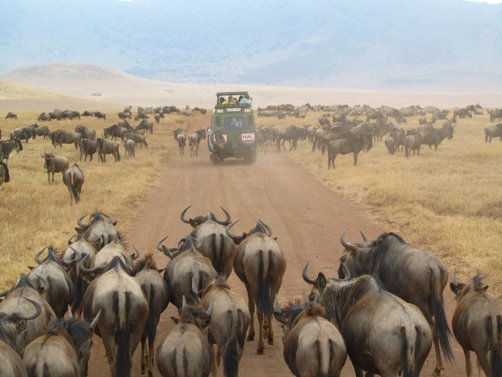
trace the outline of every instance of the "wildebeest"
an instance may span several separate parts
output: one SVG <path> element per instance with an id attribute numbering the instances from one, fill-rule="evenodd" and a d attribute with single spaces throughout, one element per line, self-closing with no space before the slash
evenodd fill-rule
<path id="1" fill-rule="evenodd" d="M 190 305 L 198 301 L 198 297 L 194 297 L 198 292 L 206 288 L 213 280 L 217 276 L 217 272 L 212 265 L 211 260 L 196 249 L 193 238 L 190 236 L 185 239 L 181 240 L 178 248 L 168 248 L 161 243 L 168 237 L 166 237 L 159 241 L 156 248 L 170 258 L 170 260 L 165 271 L 164 276 L 170 292 L 169 299 L 178 309 L 182 307 L 182 300 L 184 296 Z"/>
<path id="2" fill-rule="evenodd" d="M 351 276 L 358 276 L 362 274 L 371 274 L 377 277 L 388 291 L 411 303 L 417 305 L 433 329 L 434 343 L 436 354 L 436 366 L 435 373 L 439 374 L 443 368 L 440 348 L 448 360 L 452 360 L 452 353 L 449 339 L 450 331 L 446 318 L 443 302 L 443 291 L 448 279 L 448 272 L 446 268 L 432 252 L 408 244 L 398 235 L 394 233 L 383 233 L 375 240 L 371 242 L 365 240 L 363 244 L 355 244 L 345 241 L 342 233 L 340 240 L 345 249 L 344 253 L 340 260 L 339 274 L 342 279 L 345 275 L 345 270 L 349 271 Z"/>
<path id="3" fill-rule="evenodd" d="M 36 130 L 38 127 L 37 123 L 28 127 L 17 128 L 11 132 L 10 137 L 11 139 L 24 140 L 28 143 L 29 139 L 34 139 L 36 136 Z"/>
<path id="4" fill-rule="evenodd" d="M 111 126 L 103 129 L 103 134 L 106 139 L 109 135 L 110 136 L 112 140 L 117 140 L 115 139 L 119 137 L 121 138 L 124 133 L 130 131 L 125 127 L 117 125 L 119 124 L 115 124 Z"/>
<path id="5" fill-rule="evenodd" d="M 77 220 L 78 227 L 75 228 L 80 238 L 82 237 L 94 246 L 96 250 L 100 250 L 107 244 L 114 241 L 118 238 L 121 238 L 119 233 L 115 227 L 116 223 L 112 216 L 106 214 L 98 211 L 89 215 L 89 219 L 88 223 L 84 223 L 83 220 L 87 215 L 83 216 Z"/>
<path id="6" fill-rule="evenodd" d="M 89 140 L 85 139 L 87 140 L 80 140 L 79 144 L 80 154 L 80 160 L 82 160 L 82 156 L 84 156 L 84 161 L 86 161 L 87 157 L 90 156 L 90 161 L 92 161 L 94 153 L 96 153 L 96 152 L 98 148 L 98 144 L 96 140 Z"/>
<path id="7" fill-rule="evenodd" d="M 339 377 L 346 360 L 347 353 L 344 340 L 337 327 L 324 317 L 325 311 L 321 305 L 310 302 L 303 304 L 298 302 L 290 304 L 283 308 L 277 306 L 274 310 L 275 317 L 281 324 L 283 328 L 283 339 L 284 345 L 283 356 L 291 372 L 297 377 L 309 377 L 328 376 Z"/>
<path id="8" fill-rule="evenodd" d="M 142 289 L 148 304 L 149 311 L 143 334 L 141 340 L 141 372 L 143 375 L 147 368 L 149 377 L 153 376 L 154 358 L 154 345 L 158 323 L 159 323 L 161 313 L 167 308 L 169 301 L 169 294 L 167 284 L 160 274 L 153 259 L 152 253 L 146 255 L 144 259 L 140 260 L 135 267 L 136 274 L 135 278 L 139 283 Z M 149 342 L 146 344 L 147 338 Z"/>
<path id="9" fill-rule="evenodd" d="M 81 134 L 77 132 L 74 132 L 62 130 L 56 130 L 51 133 L 50 136 L 52 144 L 54 147 L 58 146 L 62 147 L 62 144 L 74 144 L 76 150 L 77 148 L 78 150 L 78 144 L 81 138 Z"/>
<path id="10" fill-rule="evenodd" d="M 18 115 L 14 113 L 9 111 L 5 117 L 5 119 L 15 119 L 19 118 L 16 116 Z"/>
<path id="11" fill-rule="evenodd" d="M 81 135 L 81 139 L 94 140 L 96 139 L 96 131 L 92 130 L 87 127 L 83 125 L 77 125 L 75 128 L 75 132 L 77 132 Z"/>
<path id="12" fill-rule="evenodd" d="M 148 148 L 148 145 L 146 141 L 145 135 L 134 131 L 128 131 L 124 133 L 123 132 L 122 138 L 124 141 L 128 139 L 132 139 L 134 142 L 142 147 L 144 146 L 144 147 Z"/>
<path id="13" fill-rule="evenodd" d="M 475 353 L 478 363 L 478 368 L 481 367 L 487 377 L 502 376 L 502 306 L 498 300 L 489 297 L 486 293 L 488 286 L 484 284 L 479 272 L 469 284 L 458 283 L 455 278 L 450 283 L 450 287 L 455 295 L 458 302 L 452 320 L 452 329 L 455 337 L 463 349 L 466 360 L 466 372 L 468 377 L 472 377 L 472 367 L 470 355 L 471 351 Z"/>
<path id="14" fill-rule="evenodd" d="M 383 377 L 415 377 L 419 375 L 423 365 L 432 345 L 432 331 L 424 316 L 416 306 L 408 303 L 384 289 L 380 282 L 373 275 L 363 275 L 350 280 L 327 279 L 321 271 L 315 280 L 307 276 L 307 265 L 303 272 L 304 281 L 313 285 L 312 295 L 326 308 L 326 316 L 333 324 L 337 325 L 345 341 L 348 354 L 353 364 L 357 376 L 362 376 L 362 370 L 366 370 L 366 375 L 378 374 Z"/>
<path id="15" fill-rule="evenodd" d="M 45 299 L 41 295 L 31 281 L 22 273 L 15 285 L 9 289 L 0 292 L 0 297 L 6 297 L 0 304 L 0 313 L 4 313 L 11 317 L 12 321 L 4 326 L 11 326 L 14 335 L 13 342 L 17 351 L 21 352 L 25 345 L 46 332 L 47 325 L 51 319 L 56 317 L 54 311 Z M 27 320 L 18 320 L 23 317 L 29 317 Z"/>
<path id="16" fill-rule="evenodd" d="M 421 144 L 421 136 L 419 132 L 409 131 L 405 138 L 405 145 L 404 143 L 406 157 L 409 157 L 410 152 L 413 152 L 413 155 L 419 155 Z"/>
<path id="17" fill-rule="evenodd" d="M 37 121 L 50 121 L 51 119 L 50 115 L 45 112 L 43 112 L 38 116 Z"/>
<path id="18" fill-rule="evenodd" d="M 277 149 L 279 153 L 281 150 L 281 146 L 285 152 L 285 146 L 284 144 L 287 140 L 289 144 L 289 151 L 296 150 L 297 148 L 297 143 L 299 139 L 305 140 L 307 137 L 307 129 L 293 125 L 288 127 L 284 130 L 279 131 L 276 139 Z"/>
<path id="19" fill-rule="evenodd" d="M 243 352 L 246 335 L 250 321 L 250 314 L 246 304 L 239 294 L 234 293 L 225 282 L 224 278 L 221 275 L 203 291 L 201 304 L 203 308 L 213 307 L 211 314 L 210 327 L 209 325 L 210 341 L 218 346 L 218 358 L 217 363 L 213 363 L 214 367 L 213 375 L 216 376 L 216 369 L 220 364 L 220 356 L 223 360 L 224 372 L 224 377 L 236 377 L 238 374 L 239 362 Z"/>
<path id="20" fill-rule="evenodd" d="M 15 139 L 10 139 L 12 140 L 6 140 L 0 141 L 0 154 L 3 158 L 8 160 L 11 153 L 11 152 L 15 150 L 18 153 L 23 150 L 23 148 L 22 144 L 19 140 Z"/>
<path id="21" fill-rule="evenodd" d="M 198 130 L 188 136 L 191 157 L 195 157 L 198 156 L 198 150 L 201 139 L 206 139 L 206 130 L 204 129 L 198 129 Z"/>
<path id="22" fill-rule="evenodd" d="M 493 110 L 488 110 L 488 112 L 490 116 L 490 122 L 492 122 L 498 120 L 502 120 L 502 109 L 495 109 Z"/>
<path id="23" fill-rule="evenodd" d="M 109 270 L 105 272 L 92 281 L 84 294 L 83 303 L 83 316 L 89 323 L 101 312 L 95 331 L 102 338 L 110 368 L 112 377 L 127 377 L 131 376 L 132 356 L 141 338 L 148 315 L 148 304 L 138 282 L 126 272 L 127 268 L 119 258 L 115 258 L 109 266 Z"/>
<path id="24" fill-rule="evenodd" d="M 2 160 L 1 162 L 0 160 L 0 187 L 1 187 L 3 183 L 8 183 L 10 180 L 10 174 L 8 166 L 6 162 L 6 160 Z"/>
<path id="25" fill-rule="evenodd" d="M 76 259 L 67 264 L 57 255 L 52 247 L 45 247 L 34 255 L 37 266 L 29 273 L 28 278 L 42 295 L 52 308 L 58 318 L 62 318 L 73 300 L 74 290 L 74 284 L 66 270 L 66 268 L 77 261 Z M 48 253 L 46 258 L 42 260 L 41 255 L 48 248 Z"/>
<path id="26" fill-rule="evenodd" d="M 15 313 L 13 319 L 11 315 L 9 315 L 0 312 L 0 375 L 3 377 L 28 377 L 26 369 L 21 358 L 15 348 L 14 339 L 11 339 L 12 334 L 9 334 L 9 323 L 23 321 L 30 317 L 16 317 Z M 7 329 L 3 327 L 6 325 Z"/>
<path id="27" fill-rule="evenodd" d="M 106 114 L 102 112 L 96 111 L 97 112 L 93 112 L 94 116 L 98 119 L 105 119 L 106 121 Z"/>
<path id="28" fill-rule="evenodd" d="M 85 179 L 83 172 L 79 166 L 75 162 L 73 166 L 67 169 L 63 173 L 63 182 L 67 187 L 70 194 L 71 204 L 72 204 L 74 200 L 76 204 L 80 201 L 81 189 Z"/>
<path id="29" fill-rule="evenodd" d="M 143 130 L 147 131 L 152 134 L 153 132 L 153 130 L 154 124 L 146 119 L 143 119 L 134 130 L 137 131 Z"/>
<path id="30" fill-rule="evenodd" d="M 176 325 L 157 349 L 156 359 L 158 368 L 160 373 L 163 377 L 208 377 L 213 367 L 212 362 L 214 358 L 213 351 L 205 333 L 210 321 L 212 306 L 205 312 L 198 306 L 186 305 L 184 299 L 180 311 L 180 319 L 172 318 L 176 323 Z"/>
<path id="31" fill-rule="evenodd" d="M 184 156 L 184 152 L 186 145 L 186 133 L 181 129 L 176 129 L 174 132 L 174 139 L 177 141 L 178 145 L 179 153 L 180 157 L 183 157 Z"/>
<path id="32" fill-rule="evenodd" d="M 112 154 L 114 157 L 115 162 L 116 162 L 120 161 L 119 144 L 112 141 L 107 140 L 103 138 L 97 138 L 98 148 L 98 154 L 100 161 L 105 162 L 106 162 L 106 154 Z"/>
<path id="33" fill-rule="evenodd" d="M 485 142 L 487 143 L 491 143 L 492 138 L 499 137 L 499 139 L 502 143 L 502 123 L 500 123 L 495 125 L 484 129 L 485 133 Z"/>
<path id="34" fill-rule="evenodd" d="M 69 162 L 67 158 L 63 156 L 56 156 L 50 152 L 45 152 L 42 156 L 44 159 L 44 167 L 47 171 L 48 177 L 48 182 L 51 183 L 50 176 L 52 172 L 52 182 L 54 182 L 54 174 L 58 172 L 64 173 L 64 172 L 69 166 Z"/>
<path id="35" fill-rule="evenodd" d="M 226 231 L 228 236 L 234 240 L 238 247 L 234 260 L 234 269 L 238 277 L 245 285 L 248 296 L 248 303 L 251 321 L 248 340 L 254 340 L 255 333 L 254 326 L 254 313 L 256 305 L 259 328 L 258 354 L 264 354 L 264 332 L 266 332 L 268 344 L 273 344 L 273 332 L 271 320 L 274 310 L 274 301 L 281 286 L 286 267 L 286 260 L 277 242 L 272 236 L 272 229 L 260 219 L 254 227 L 248 232 L 237 235 L 231 234 L 231 228 L 235 222 L 227 226 Z"/>
<path id="36" fill-rule="evenodd" d="M 132 139 L 126 139 L 124 142 L 124 146 L 125 154 L 126 158 L 135 158 L 135 152 L 136 144 L 134 140 Z"/>
<path id="37" fill-rule="evenodd" d="M 36 135 L 39 136 L 43 136 L 43 138 L 44 140 L 49 138 L 50 134 L 51 133 L 49 128 L 47 127 L 49 126 L 41 126 L 43 127 L 38 127 L 36 130 Z"/>
<path id="38" fill-rule="evenodd" d="M 388 136 L 385 141 L 385 145 L 387 149 L 389 154 L 392 155 L 396 153 L 397 148 L 395 139 L 391 136 Z"/>
<path id="39" fill-rule="evenodd" d="M 185 214 L 191 206 L 189 206 L 182 211 L 180 217 L 183 222 L 189 224 L 194 228 L 190 235 L 194 238 L 197 246 L 197 250 L 207 257 L 211 259 L 212 264 L 216 271 L 227 279 L 230 275 L 232 271 L 234 256 L 236 252 L 236 246 L 231 238 L 227 236 L 225 228 L 230 222 L 231 218 L 228 212 L 223 208 L 221 208 L 225 214 L 226 220 L 218 220 L 214 214 L 210 212 L 206 215 L 201 215 L 188 219 L 185 218 Z"/>
<path id="40" fill-rule="evenodd" d="M 366 125 L 363 124 L 351 130 L 347 137 L 330 141 L 328 145 L 328 168 L 335 168 L 335 159 L 338 154 L 344 154 L 353 153 L 354 166 L 356 166 L 358 154 L 363 150 L 367 151 L 373 147 L 373 136 L 367 127 L 359 127 Z"/>
<path id="41" fill-rule="evenodd" d="M 99 312 L 97 316 L 90 324 L 82 320 L 74 319 L 70 316 L 66 320 L 60 319 L 51 321 L 48 326 L 48 330 L 47 334 L 42 335 L 27 345 L 23 351 L 23 361 L 26 368 L 29 372 L 30 377 L 43 377 L 47 376 L 56 377 L 86 377 L 92 339 L 93 330 L 100 316 Z"/>

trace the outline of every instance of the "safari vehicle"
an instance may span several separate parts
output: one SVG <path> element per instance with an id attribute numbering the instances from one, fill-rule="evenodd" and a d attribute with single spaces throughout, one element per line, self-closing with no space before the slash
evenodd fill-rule
<path id="1" fill-rule="evenodd" d="M 256 126 L 254 117 L 254 113 L 251 107 L 251 100 L 247 91 L 240 91 L 238 92 L 219 92 L 216 94 L 217 100 L 212 116 L 211 126 L 208 130 L 208 146 L 210 154 L 210 159 L 215 163 L 224 161 L 227 158 L 242 158 L 250 162 L 254 162 L 256 158 Z"/>

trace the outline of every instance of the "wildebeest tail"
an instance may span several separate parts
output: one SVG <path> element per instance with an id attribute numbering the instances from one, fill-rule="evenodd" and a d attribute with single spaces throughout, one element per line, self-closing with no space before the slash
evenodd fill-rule
<path id="1" fill-rule="evenodd" d="M 116 359 L 116 365 L 115 369 L 118 377 L 130 377 L 131 367 L 131 362 L 129 352 L 129 331 L 127 327 L 127 316 L 130 310 L 131 304 L 130 292 L 126 292 L 124 295 L 125 301 L 123 314 L 125 318 L 121 318 L 119 303 L 119 293 L 115 292 L 113 295 L 113 310 L 116 316 L 118 327 L 116 334 L 117 350 Z"/>
<path id="2" fill-rule="evenodd" d="M 496 335 L 492 341 L 492 345 L 490 359 L 491 370 L 492 376 L 502 376 L 502 316 L 498 315 L 496 318 Z M 491 318 L 488 318 L 487 323 L 489 334 L 493 333 L 490 328 L 492 324 Z"/>
<path id="3" fill-rule="evenodd" d="M 268 267 L 266 273 L 265 270 L 264 251 L 260 249 L 259 254 L 259 266 L 257 286 L 257 292 L 256 305 L 259 311 L 267 315 L 273 315 L 273 302 L 274 298 L 271 289 L 270 281 L 274 278 L 273 275 L 274 271 L 273 258 L 272 253 L 269 253 Z"/>
<path id="4" fill-rule="evenodd" d="M 77 190 L 76 186 L 75 177 L 75 173 L 73 172 L 71 172 L 70 177 L 70 186 L 69 188 L 72 195 L 75 201 L 76 202 L 78 203 L 80 199 L 78 190 Z"/>
<path id="5" fill-rule="evenodd" d="M 408 337 L 406 333 L 406 329 L 403 325 L 400 329 L 401 337 L 401 358 L 403 377 L 418 377 L 418 374 L 416 368 L 415 358 L 413 357 L 413 353 L 412 349 L 415 348 L 415 352 L 419 351 L 413 346 L 410 346 Z M 418 333 L 417 335 L 418 339 Z"/>
<path id="6" fill-rule="evenodd" d="M 121 160 L 119 151 L 119 147 L 117 145 L 117 151 L 116 149 L 117 157 L 117 161 L 120 161 Z"/>
<path id="7" fill-rule="evenodd" d="M 316 354 L 317 352 L 318 373 L 317 377 L 328 377 L 329 373 L 331 350 L 323 350 L 322 347 L 321 343 L 319 339 L 315 340 Z M 329 351 L 327 356 L 326 351 Z M 331 348 L 331 344 L 330 342 L 330 346 Z"/>
<path id="8" fill-rule="evenodd" d="M 213 266 L 218 273 L 224 275 L 224 262 L 223 260 L 225 243 L 224 245 L 224 235 L 220 234 L 219 240 L 217 239 L 217 235 L 213 233 L 211 237 L 211 249 L 213 250 L 214 256 L 212 263 L 213 263 Z"/>
<path id="9" fill-rule="evenodd" d="M 443 302 L 442 293 L 436 292 L 434 288 L 432 291 L 431 303 L 432 311 L 434 318 L 434 325 L 433 330 L 436 334 L 442 351 L 445 357 L 449 361 L 453 361 L 453 355 L 450 343 L 451 330 L 450 329 L 445 314 Z"/>

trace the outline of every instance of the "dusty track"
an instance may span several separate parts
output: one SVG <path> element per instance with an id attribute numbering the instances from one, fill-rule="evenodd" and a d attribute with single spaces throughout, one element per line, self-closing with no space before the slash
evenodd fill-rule
<path id="1" fill-rule="evenodd" d="M 371 222 L 358 207 L 354 206 L 314 180 L 309 174 L 302 170 L 284 154 L 272 153 L 258 156 L 257 162 L 252 165 L 230 160 L 221 165 L 212 165 L 209 161 L 206 144 L 202 141 L 198 158 L 171 159 L 167 164 L 159 186 L 150 197 L 145 199 L 145 205 L 138 214 L 133 227 L 125 232 L 127 242 L 143 252 L 153 251 L 158 240 L 168 234 L 167 246 L 174 247 L 179 239 L 187 235 L 192 228 L 180 221 L 179 214 L 187 205 L 193 205 L 187 215 L 203 214 L 212 211 L 223 218 L 220 206 L 228 210 L 234 220 L 241 219 L 233 231 L 248 231 L 260 218 L 271 226 L 287 259 L 287 270 L 279 296 L 280 303 L 284 303 L 309 291 L 309 286 L 301 279 L 301 272 L 306 262 L 310 262 L 311 275 L 322 269 L 329 276 L 336 276 L 341 248 L 338 239 L 341 232 L 345 230 L 349 239 L 358 238 L 358 230 L 363 230 L 370 239 L 387 230 Z M 257 342 L 247 342 L 240 365 L 240 377 L 292 376 L 283 359 L 282 331 L 275 321 L 275 345 L 265 345 L 265 355 L 256 355 Z M 89 371 L 89 377 L 98 377 L 110 375 L 101 340 L 95 336 Z M 455 362 L 447 365 L 442 376 L 458 377 L 465 375 L 463 354 L 453 339 Z M 171 304 L 161 318 L 157 335 L 156 348 L 173 326 L 170 317 L 176 313 Z M 422 372 L 422 376 L 430 376 L 434 366 L 434 355 L 432 351 Z M 229 280 L 230 285 L 245 296 L 245 290 L 243 285 L 233 273 Z M 447 317 L 451 318 L 454 306 L 451 293 L 445 290 Z M 134 358 L 132 376 L 139 376 L 139 347 Z M 348 359 L 341 376 L 346 377 L 355 375 Z M 159 264 L 165 265 L 168 259 L 156 252 Z M 193 129 L 207 125 L 207 119 L 205 124 L 194 124 Z M 157 370 L 154 375 L 159 376 Z"/>

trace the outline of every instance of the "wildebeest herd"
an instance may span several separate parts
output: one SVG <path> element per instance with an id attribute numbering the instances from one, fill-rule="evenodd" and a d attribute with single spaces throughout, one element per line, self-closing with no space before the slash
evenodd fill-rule
<path id="1" fill-rule="evenodd" d="M 407 157 L 419 155 L 422 146 L 427 146 L 436 151 L 443 140 L 449 140 L 453 139 L 455 127 L 458 118 L 470 118 L 483 115 L 481 106 L 477 104 L 454 110 L 441 110 L 434 106 L 411 106 L 399 109 L 386 106 L 375 108 L 368 106 L 352 106 L 344 105 L 307 107 L 303 109 L 292 106 L 282 108 L 280 119 L 284 119 L 288 115 L 298 118 L 298 112 L 317 111 L 324 112 L 318 120 L 319 126 L 307 125 L 293 125 L 280 129 L 274 126 L 270 127 L 259 126 L 257 133 L 257 139 L 260 149 L 265 153 L 270 147 L 275 146 L 277 151 L 286 151 L 286 141 L 290 152 L 296 150 L 299 140 L 308 140 L 312 145 L 312 151 L 320 151 L 327 156 L 327 169 L 334 168 L 337 155 L 353 154 L 353 164 L 357 165 L 359 152 L 368 151 L 377 143 L 383 141 L 389 154 L 393 155 L 400 150 Z M 488 125 L 485 129 L 485 142 L 489 143 L 492 139 L 498 137 L 502 142 L 502 123 Z M 487 110 L 491 123 L 502 119 L 502 109 L 497 109 Z M 420 117 L 416 126 L 405 128 L 399 125 L 406 123 L 410 117 Z M 258 115 L 265 116 L 266 112 L 262 110 Z"/>
<path id="2" fill-rule="evenodd" d="M 134 128 L 127 120 L 132 118 L 132 106 L 127 106 L 120 114 L 120 120 L 109 127 L 103 127 L 101 135 L 99 129 L 89 127 L 79 123 L 71 130 L 59 128 L 51 131 L 47 125 L 32 124 L 28 126 L 18 127 L 11 131 L 9 140 L 0 140 L 0 185 L 15 180 L 15 173 L 9 170 L 9 158 L 13 151 L 19 152 L 33 144 L 29 141 L 39 136 L 51 142 L 52 152 L 47 152 L 48 146 L 44 146 L 41 155 L 44 160 L 44 168 L 47 172 L 49 182 L 54 182 L 55 173 L 62 173 L 63 182 L 68 188 L 71 203 L 79 201 L 85 177 L 82 166 L 69 160 L 68 156 L 56 154 L 57 146 L 64 150 L 63 145 L 67 144 L 72 145 L 80 152 L 80 161 L 92 161 L 96 153 L 100 162 L 106 162 L 107 155 L 111 155 L 116 163 L 121 161 L 120 144 L 122 144 L 126 159 L 135 158 L 137 147 L 148 148 L 147 135 L 153 134 L 154 124 L 148 117 L 153 115 L 157 124 L 167 114 L 179 111 L 175 106 L 168 106 L 153 108 L 138 107 L 136 118 L 140 121 Z M 85 111 L 81 115 L 78 111 L 54 109 L 54 111 L 40 114 L 37 119 L 41 122 L 68 120 L 74 120 L 78 122 L 81 117 L 93 116 L 106 122 L 106 113 Z M 18 119 L 11 112 L 7 118 Z M 38 148 L 35 143 L 33 148 Z M 122 140 L 119 144 L 118 139 Z"/>
<path id="3" fill-rule="evenodd" d="M 112 376 L 126 377 L 131 375 L 133 353 L 141 343 L 141 372 L 152 376 L 155 366 L 162 376 L 215 376 L 221 362 L 225 377 L 237 376 L 245 342 L 255 338 L 254 311 L 258 319 L 258 354 L 263 354 L 265 338 L 270 345 L 274 342 L 272 315 L 283 327 L 284 360 L 293 374 L 302 377 L 339 376 L 348 356 L 358 376 L 379 374 L 384 377 L 418 377 L 433 344 L 436 356 L 435 376 L 443 369 L 443 356 L 451 360 L 450 329 L 443 306 L 443 292 L 448 280 L 448 270 L 432 252 L 409 244 L 396 233 L 384 233 L 374 240 L 368 240 L 364 235 L 361 243 L 348 242 L 341 234 L 340 241 L 344 248 L 337 277 L 327 277 L 321 272 L 314 278 L 309 276 L 308 265 L 303 269 L 302 278 L 313 287 L 309 295 L 281 307 L 277 298 L 286 268 L 286 257 L 273 233 L 271 226 L 260 220 L 247 232 L 235 233 L 231 215 L 223 208 L 224 220 L 212 213 L 188 218 L 189 206 L 180 213 L 180 219 L 192 228 L 173 248 L 165 246 L 167 236 L 158 241 L 157 249 L 170 259 L 162 274 L 152 253 L 141 256 L 136 249 L 130 255 L 112 216 L 98 211 L 77 219 L 76 234 L 69 239 L 67 248 L 58 254 L 52 247 L 45 247 L 35 254 L 36 266 L 26 275 L 22 274 L 14 285 L 0 292 L 0 371 L 2 376 L 86 376 L 93 333 L 101 337 Z M 465 352 L 467 375 L 471 376 L 470 352 L 474 352 L 481 368 L 488 377 L 499 377 L 502 372 L 502 306 L 486 294 L 487 287 L 478 273 L 471 283 L 463 284 L 452 278 L 450 286 L 459 301 L 452 320 L 453 334 Z M 160 316 L 170 304 L 178 309 L 174 327 L 154 350 L 154 344 Z M 245 286 L 248 302 L 226 281 L 233 270 Z"/>

